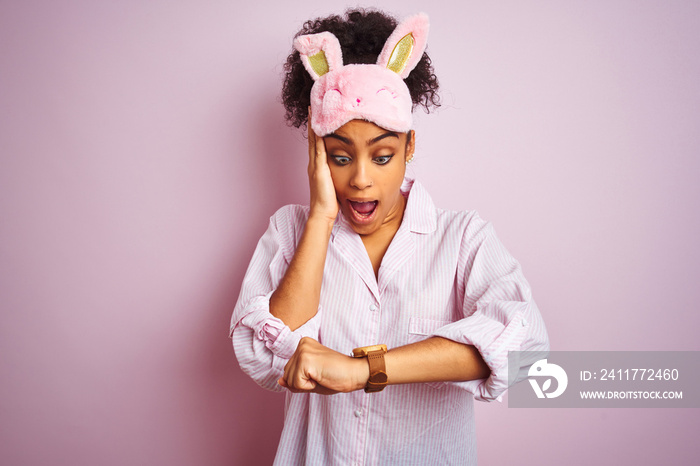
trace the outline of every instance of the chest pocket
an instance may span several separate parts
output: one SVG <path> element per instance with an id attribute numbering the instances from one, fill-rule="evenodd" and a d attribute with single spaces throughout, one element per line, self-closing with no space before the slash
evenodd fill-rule
<path id="1" fill-rule="evenodd" d="M 411 341 L 412 342 L 423 340 L 432 334 L 441 327 L 451 323 L 450 321 L 437 320 L 424 318 L 411 317 L 409 321 L 409 333 Z"/>

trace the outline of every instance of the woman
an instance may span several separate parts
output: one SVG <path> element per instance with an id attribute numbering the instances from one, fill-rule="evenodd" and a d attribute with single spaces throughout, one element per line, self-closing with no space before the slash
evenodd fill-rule
<path id="1" fill-rule="evenodd" d="M 437 82 L 425 50 L 428 25 L 426 15 L 415 15 L 398 24 L 384 13 L 352 11 L 345 18 L 333 17 L 307 22 L 295 41 L 296 50 L 288 60 L 284 94 L 288 119 L 298 126 L 308 124 L 310 206 L 285 205 L 273 216 L 249 266 L 231 322 L 231 335 L 240 365 L 259 385 L 272 390 L 287 390 L 285 424 L 275 464 L 476 464 L 473 400 L 497 400 L 508 386 L 508 351 L 549 349 L 545 327 L 519 266 L 497 239 L 491 226 L 475 213 L 438 210 L 423 187 L 404 173 L 414 154 L 415 142 L 411 112 L 418 103 L 428 108 L 436 102 Z"/>

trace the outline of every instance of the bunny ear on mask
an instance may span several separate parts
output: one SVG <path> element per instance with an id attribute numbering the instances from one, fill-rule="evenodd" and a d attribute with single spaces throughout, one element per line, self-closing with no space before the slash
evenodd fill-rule
<path id="1" fill-rule="evenodd" d="M 342 53 L 340 44 L 336 36 L 329 32 L 323 32 L 315 34 L 303 35 L 295 38 L 293 45 L 296 50 L 300 52 L 302 63 L 313 79 L 315 81 L 328 72 L 336 70 L 343 66 Z"/>
<path id="2" fill-rule="evenodd" d="M 402 79 L 406 78 L 419 62 L 426 48 L 429 25 L 428 16 L 424 13 L 419 13 L 404 20 L 398 25 L 387 40 L 377 60 L 377 65 L 388 68 L 388 69 L 397 73 Z"/>

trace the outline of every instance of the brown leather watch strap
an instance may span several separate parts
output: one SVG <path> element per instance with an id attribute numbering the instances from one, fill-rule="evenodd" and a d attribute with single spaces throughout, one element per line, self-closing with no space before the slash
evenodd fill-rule
<path id="1" fill-rule="evenodd" d="M 357 358 L 367 357 L 370 375 L 364 390 L 369 393 L 382 391 L 388 383 L 388 378 L 385 365 L 384 355 L 387 351 L 386 345 L 375 345 L 373 346 L 357 348 L 353 350 L 353 356 Z"/>
<path id="2" fill-rule="evenodd" d="M 373 351 L 369 352 L 367 357 L 368 359 L 370 374 L 365 390 L 366 393 L 378 392 L 384 389 L 388 382 L 388 377 L 386 373 L 386 369 L 384 357 L 385 351 L 378 350 L 380 351 Z"/>

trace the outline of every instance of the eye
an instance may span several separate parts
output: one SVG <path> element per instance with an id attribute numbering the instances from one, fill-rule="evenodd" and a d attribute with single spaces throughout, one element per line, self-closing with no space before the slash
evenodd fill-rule
<path id="1" fill-rule="evenodd" d="M 332 155 L 330 156 L 334 163 L 339 166 L 343 166 L 348 164 L 351 162 L 351 158 L 347 156 L 337 155 Z"/>
<path id="2" fill-rule="evenodd" d="M 389 98 L 396 99 L 398 96 L 398 94 L 392 90 L 385 87 L 380 89 L 376 92 L 377 95 L 381 95 L 387 97 L 391 97 Z"/>
<path id="3" fill-rule="evenodd" d="M 392 154 L 390 155 L 378 156 L 373 159 L 376 164 L 380 165 L 384 165 L 388 163 L 392 158 L 394 155 Z"/>

